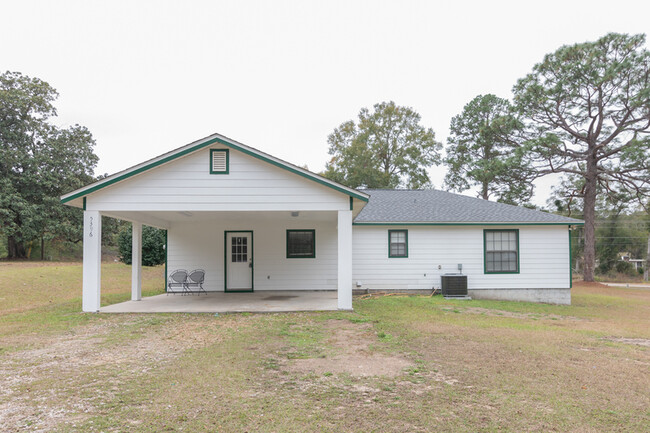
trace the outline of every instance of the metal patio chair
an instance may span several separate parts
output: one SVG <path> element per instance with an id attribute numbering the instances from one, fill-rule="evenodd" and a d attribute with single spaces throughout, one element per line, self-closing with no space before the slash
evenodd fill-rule
<path id="1" fill-rule="evenodd" d="M 186 287 L 189 293 L 193 293 L 195 292 L 200 295 L 201 291 L 207 295 L 207 293 L 203 287 L 202 283 L 203 284 L 205 276 L 205 271 L 202 269 L 196 269 L 188 274 L 186 282 Z"/>
<path id="2" fill-rule="evenodd" d="M 188 274 L 187 270 L 179 269 L 174 271 L 169 275 L 167 285 L 167 295 L 171 293 L 174 294 L 179 293 L 184 294 L 189 293 L 187 282 Z"/>

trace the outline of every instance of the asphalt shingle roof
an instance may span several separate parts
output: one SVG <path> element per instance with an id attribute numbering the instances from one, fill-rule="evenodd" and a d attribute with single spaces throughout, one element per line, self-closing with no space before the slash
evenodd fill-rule
<path id="1" fill-rule="evenodd" d="M 454 223 L 554 223 L 579 224 L 583 221 L 575 219 L 517 206 L 494 202 L 452 193 L 436 190 L 390 190 L 369 189 L 360 191 L 370 195 L 369 201 L 357 216 L 355 222 L 387 222 Z"/>

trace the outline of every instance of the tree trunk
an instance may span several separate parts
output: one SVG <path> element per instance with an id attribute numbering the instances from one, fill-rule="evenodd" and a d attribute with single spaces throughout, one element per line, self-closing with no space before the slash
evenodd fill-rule
<path id="1" fill-rule="evenodd" d="M 590 155 L 587 159 L 587 163 L 585 179 L 584 202 L 584 218 L 585 222 L 584 229 L 584 239 L 585 243 L 584 248 L 584 281 L 590 282 L 594 281 L 595 261 L 596 252 L 595 237 L 595 212 L 597 188 L 597 162 L 594 155 Z"/>
<path id="2" fill-rule="evenodd" d="M 489 186 L 487 181 L 484 181 L 482 185 L 482 197 L 484 200 L 488 200 L 489 198 L 489 193 L 488 186 Z"/>
<path id="3" fill-rule="evenodd" d="M 45 237 L 41 236 L 41 246 L 40 257 L 41 261 L 44 261 L 44 256 L 45 258 L 44 251 L 44 238 Z"/>
<path id="4" fill-rule="evenodd" d="M 26 251 L 23 243 L 17 241 L 13 236 L 9 236 L 7 242 L 8 258 L 13 259 L 19 259 L 26 258 Z"/>
<path id="5" fill-rule="evenodd" d="M 648 235 L 648 255 L 646 256 L 644 269 L 643 270 L 643 279 L 648 282 L 648 276 L 650 276 L 650 235 Z"/>

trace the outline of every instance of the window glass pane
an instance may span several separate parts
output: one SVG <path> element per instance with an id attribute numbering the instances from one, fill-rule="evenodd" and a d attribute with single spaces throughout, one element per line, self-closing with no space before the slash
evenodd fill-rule
<path id="1" fill-rule="evenodd" d="M 399 231 L 389 231 L 389 255 L 392 257 L 408 257 L 407 242 L 407 233 L 404 229 Z"/>
<path id="2" fill-rule="evenodd" d="M 488 233 L 489 237 L 486 237 L 486 250 L 489 251 L 494 251 L 494 240 L 492 234 L 493 233 Z"/>
<path id="3" fill-rule="evenodd" d="M 486 272 L 518 272 L 518 256 L 517 233 L 515 230 L 504 230 L 500 231 L 485 231 L 485 266 Z"/>
<path id="4" fill-rule="evenodd" d="M 309 257 L 314 256 L 314 232 L 310 231 L 289 231 L 287 238 L 287 253 L 289 257 Z"/>
<path id="5" fill-rule="evenodd" d="M 508 255 L 508 270 L 511 271 L 516 271 L 517 269 L 517 260 L 516 253 L 514 252 L 509 252 Z"/>
<path id="6" fill-rule="evenodd" d="M 397 243 L 391 245 L 391 255 L 394 256 L 405 256 L 406 254 L 406 247 L 404 243 L 398 244 Z"/>

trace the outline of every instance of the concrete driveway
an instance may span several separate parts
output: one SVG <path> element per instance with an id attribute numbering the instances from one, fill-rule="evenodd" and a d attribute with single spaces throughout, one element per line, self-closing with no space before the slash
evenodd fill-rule
<path id="1" fill-rule="evenodd" d="M 213 292 L 199 295 L 169 295 L 165 294 L 149 297 L 145 297 L 139 301 L 128 301 L 99 308 L 100 312 L 107 313 L 216 313 L 239 312 L 281 312 L 337 310 L 337 291 L 259 291 L 258 292 L 236 293 Z"/>

